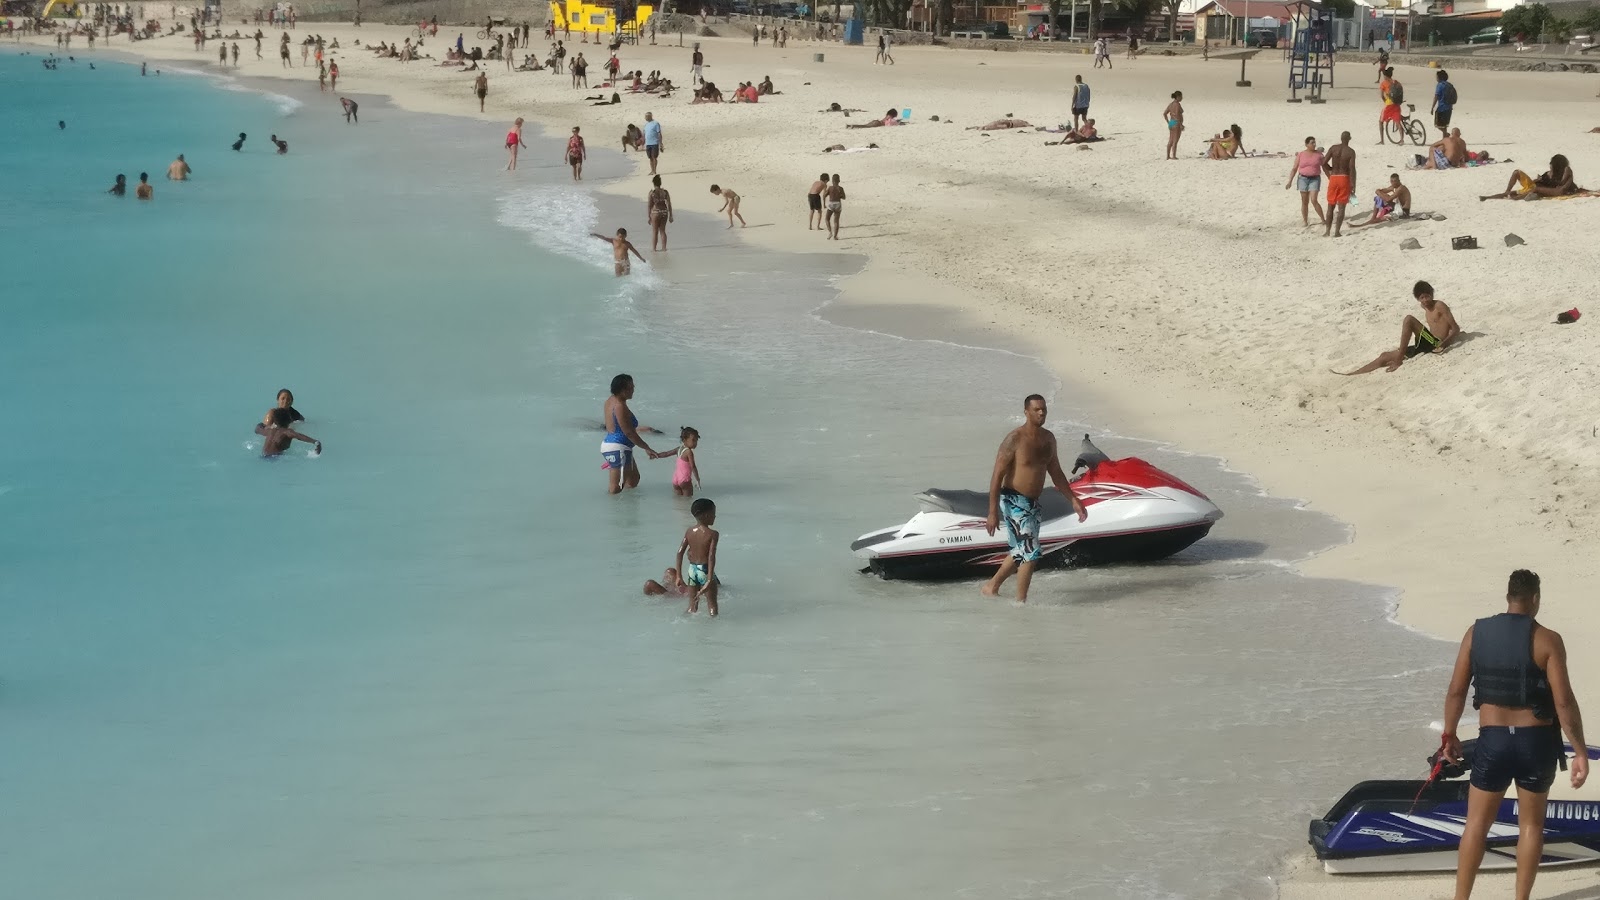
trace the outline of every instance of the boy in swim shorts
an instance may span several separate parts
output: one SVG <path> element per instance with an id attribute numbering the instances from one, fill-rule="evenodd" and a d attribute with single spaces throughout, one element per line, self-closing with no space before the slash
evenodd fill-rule
<path id="1" fill-rule="evenodd" d="M 696 522 L 685 534 L 675 560 L 675 567 L 680 571 L 679 584 L 689 588 L 688 614 L 697 613 L 701 596 L 705 596 L 710 616 L 715 617 L 719 614 L 718 601 L 719 582 L 715 573 L 717 544 L 720 536 L 713 528 L 716 516 L 715 503 L 705 497 L 694 501 L 690 510 Z"/>

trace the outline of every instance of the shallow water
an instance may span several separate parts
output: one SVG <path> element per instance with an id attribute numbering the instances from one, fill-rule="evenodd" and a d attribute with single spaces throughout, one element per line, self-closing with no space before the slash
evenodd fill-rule
<path id="1" fill-rule="evenodd" d="M 1296 576 L 1289 563 L 1346 538 L 1339 524 L 1268 497 L 1215 462 L 1112 436 L 1101 441 L 1111 455 L 1140 454 L 1206 490 L 1228 515 L 1208 539 L 1163 565 L 1043 574 L 1027 607 L 978 599 L 975 586 L 886 583 L 860 575 L 847 547 L 855 535 L 909 517 L 922 487 L 979 485 L 1023 395 L 1055 384 L 1036 363 L 1015 356 L 844 330 L 816 315 L 849 257 L 777 257 L 741 247 L 697 209 L 704 185 L 666 173 L 680 210 L 671 254 L 618 283 L 590 230 L 643 227 L 637 207 L 599 203 L 564 180 L 556 144 L 537 140 L 516 177 L 499 172 L 497 126 L 408 116 L 368 100 L 360 127 L 345 126 L 328 96 L 267 96 L 101 62 L 44 73 L 35 58 L 0 55 L 1 165 L 17 178 L 0 230 L 9 257 L 0 400 L 21 429 L 0 454 L 0 865 L 19 897 L 436 897 L 447 892 L 493 897 L 1250 897 L 1270 894 L 1266 875 L 1304 840 L 1304 822 L 1356 779 L 1418 770 L 1449 650 L 1387 623 L 1380 589 Z M 636 408 L 647 425 L 699 427 L 705 493 L 719 503 L 725 615 L 714 623 L 638 593 L 670 561 L 688 516 L 667 488 L 671 462 L 647 463 L 641 491 L 607 499 L 596 449 L 604 387 L 618 370 L 638 378 Z M 258 460 L 250 429 L 281 385 L 293 388 L 325 455 Z M 118 171 L 156 175 L 154 203 L 98 195 Z M 1115 415 L 1060 403 L 1053 411 L 1063 436 Z M 175 152 L 187 152 L 197 179 L 172 186 L 159 177 Z M 590 179 L 622 173 L 622 159 L 599 154 Z M 288 157 L 267 153 L 269 132 L 291 140 Z"/>

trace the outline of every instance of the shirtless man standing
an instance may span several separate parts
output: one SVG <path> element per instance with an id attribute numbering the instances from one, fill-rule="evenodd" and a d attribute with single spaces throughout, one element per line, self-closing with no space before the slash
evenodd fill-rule
<path id="1" fill-rule="evenodd" d="M 170 164 L 167 173 L 167 179 L 175 181 L 182 181 L 187 180 L 188 176 L 192 173 L 192 169 L 186 162 L 183 154 L 179 154 L 174 162 Z"/>
<path id="2" fill-rule="evenodd" d="M 842 214 L 842 203 L 846 196 L 845 192 L 840 183 L 840 176 L 836 172 L 832 176 L 831 183 L 823 190 L 823 197 L 825 209 L 824 220 L 824 226 L 830 240 L 839 240 L 838 236 Z"/>
<path id="3" fill-rule="evenodd" d="M 1323 165 L 1324 171 L 1328 176 L 1327 200 L 1328 204 L 1328 223 L 1325 229 L 1325 236 L 1340 236 L 1348 204 L 1355 187 L 1356 177 L 1356 153 L 1350 145 L 1351 134 L 1347 131 L 1341 133 L 1341 143 L 1330 148 L 1325 157 Z"/>
<path id="4" fill-rule="evenodd" d="M 1087 518 L 1086 509 L 1071 489 L 1058 457 L 1057 443 L 1054 434 L 1043 427 L 1047 414 L 1046 402 L 1041 395 L 1027 396 L 1024 403 L 1026 423 L 1009 433 L 999 447 L 991 479 L 986 530 L 992 537 L 1003 520 L 1011 553 L 995 575 L 982 589 L 983 595 L 993 597 L 1014 571 L 1017 575 L 1018 600 L 1025 603 L 1034 568 L 1041 555 L 1038 538 L 1040 526 L 1038 503 L 1047 473 L 1058 490 L 1068 498 L 1081 523 Z"/>
<path id="5" fill-rule="evenodd" d="M 674 219 L 670 193 L 662 187 L 661 177 L 657 175 L 652 178 L 653 187 L 647 196 L 647 220 L 652 230 L 652 251 L 665 251 L 667 247 L 666 225 Z"/>
<path id="6" fill-rule="evenodd" d="M 827 188 L 829 181 L 828 173 L 822 173 L 817 181 L 813 182 L 808 191 L 807 200 L 809 209 L 808 220 L 808 230 L 816 230 L 823 226 L 823 216 L 822 193 Z"/>
<path id="7" fill-rule="evenodd" d="M 631 262 L 628 255 L 630 252 L 642 262 L 646 260 L 627 238 L 626 228 L 618 228 L 615 238 L 592 232 L 592 236 L 613 245 L 615 276 L 621 277 L 630 273 L 631 269 Z"/>
<path id="8" fill-rule="evenodd" d="M 1395 372 L 1406 359 L 1425 353 L 1443 353 L 1460 334 L 1460 329 L 1449 307 L 1442 302 L 1434 299 L 1434 289 L 1427 281 L 1418 281 L 1414 287 L 1414 295 L 1425 312 L 1426 323 L 1420 322 L 1413 316 L 1407 315 L 1403 321 L 1399 349 L 1384 352 L 1371 362 L 1352 372 L 1333 372 L 1340 375 L 1361 375 L 1383 368 L 1387 372 Z"/>

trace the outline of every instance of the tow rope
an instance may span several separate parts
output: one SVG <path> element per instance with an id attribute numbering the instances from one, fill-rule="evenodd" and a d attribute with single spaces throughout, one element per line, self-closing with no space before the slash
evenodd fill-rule
<path id="1" fill-rule="evenodd" d="M 1432 765 L 1428 776 L 1415 796 L 1408 814 L 1414 814 L 1422 796 L 1426 791 L 1439 777 L 1448 763 L 1445 750 L 1452 735 L 1444 734 L 1441 738 L 1441 742 L 1439 748 L 1431 759 Z"/>

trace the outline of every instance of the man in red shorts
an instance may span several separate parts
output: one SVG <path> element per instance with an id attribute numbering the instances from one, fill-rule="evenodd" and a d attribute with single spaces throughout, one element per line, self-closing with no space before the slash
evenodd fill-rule
<path id="1" fill-rule="evenodd" d="M 1347 131 L 1341 133 L 1341 143 L 1330 148 L 1324 159 L 1323 168 L 1328 177 L 1327 199 L 1329 216 L 1324 236 L 1340 236 L 1348 204 L 1355 186 L 1356 176 L 1356 153 L 1350 145 L 1351 134 Z"/>

